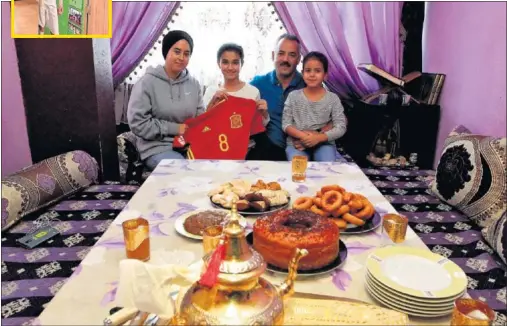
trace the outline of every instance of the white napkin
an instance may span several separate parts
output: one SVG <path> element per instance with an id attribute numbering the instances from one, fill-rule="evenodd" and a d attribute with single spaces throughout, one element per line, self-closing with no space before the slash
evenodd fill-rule
<path id="1" fill-rule="evenodd" d="M 116 301 L 118 306 L 128 308 L 135 308 L 140 311 L 152 313 L 163 316 L 172 317 L 175 312 L 175 304 L 170 295 L 173 278 L 177 276 L 173 269 L 173 265 L 168 265 L 158 266 L 132 259 L 121 260 L 119 267 L 120 271 L 119 282 L 116 295 Z"/>
<path id="2" fill-rule="evenodd" d="M 172 251 L 154 251 L 149 262 L 142 262 L 138 260 L 130 259 L 126 259 L 119 262 L 119 281 L 116 296 L 116 305 L 121 307 L 130 308 L 134 308 L 140 311 L 159 315 L 170 318 L 175 312 L 175 305 L 174 301 L 181 293 L 182 286 L 188 287 L 199 279 L 203 265 L 202 260 L 195 261 L 195 255 L 191 252 L 183 250 L 176 250 Z"/>

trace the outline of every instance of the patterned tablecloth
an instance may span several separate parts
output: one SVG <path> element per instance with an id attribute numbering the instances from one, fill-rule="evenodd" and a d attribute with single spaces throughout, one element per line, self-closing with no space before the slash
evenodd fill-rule
<path id="1" fill-rule="evenodd" d="M 112 307 L 116 306 L 115 297 L 119 271 L 118 266 L 119 261 L 126 258 L 121 223 L 124 220 L 138 214 L 149 220 L 152 257 L 171 256 L 181 260 L 197 260 L 201 257 L 203 252 L 201 242 L 182 237 L 174 230 L 174 222 L 177 217 L 200 208 L 211 208 L 210 201 L 206 195 L 209 190 L 234 178 L 241 178 L 251 180 L 277 181 L 290 192 L 293 198 L 304 195 L 313 195 L 324 184 L 339 184 L 349 191 L 360 193 L 368 197 L 381 215 L 397 212 L 355 164 L 334 162 L 330 163 L 309 162 L 306 182 L 300 184 L 291 182 L 291 168 L 289 162 L 229 161 L 205 161 L 165 160 L 160 164 L 126 206 L 124 210 L 115 220 L 83 261 L 81 265 L 48 305 L 39 318 L 41 325 L 99 325 Z M 343 267 L 329 274 L 316 278 L 306 278 L 298 280 L 295 291 L 351 298 L 370 302 L 374 302 L 365 290 L 364 279 L 365 271 L 364 264 L 368 254 L 382 243 L 380 228 L 374 232 L 358 235 L 342 236 L 342 240 L 346 243 L 349 255 Z M 430 324 L 449 325 L 449 316 L 435 319 L 410 319 L 415 324 Z M 426 248 L 424 244 L 410 228 L 404 245 Z M 282 276 L 267 273 L 265 277 L 274 283 L 282 282 Z M 249 218 L 250 224 L 255 220 Z"/>

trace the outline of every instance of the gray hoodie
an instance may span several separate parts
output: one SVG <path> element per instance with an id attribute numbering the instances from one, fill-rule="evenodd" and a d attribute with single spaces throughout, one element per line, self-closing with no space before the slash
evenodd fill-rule
<path id="1" fill-rule="evenodd" d="M 153 155 L 172 149 L 172 143 L 179 130 L 179 125 L 188 119 L 204 113 L 205 109 L 202 98 L 202 91 L 198 81 L 189 75 L 187 70 L 183 71 L 176 80 L 169 79 L 162 65 L 155 68 L 149 67 L 143 77 L 133 87 L 128 106 L 127 116 L 130 129 L 137 137 L 137 147 L 143 160 Z"/>

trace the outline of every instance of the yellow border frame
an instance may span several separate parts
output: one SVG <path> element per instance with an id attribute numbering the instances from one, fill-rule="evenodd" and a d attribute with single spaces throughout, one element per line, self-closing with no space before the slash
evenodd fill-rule
<path id="1" fill-rule="evenodd" d="M 108 6 L 109 11 L 108 16 L 108 34 L 93 34 L 71 35 L 50 35 L 28 34 L 15 34 L 15 1 L 11 0 L 11 38 L 28 38 L 51 39 L 78 39 L 101 38 L 112 38 L 112 0 L 108 0 L 109 3 Z"/>

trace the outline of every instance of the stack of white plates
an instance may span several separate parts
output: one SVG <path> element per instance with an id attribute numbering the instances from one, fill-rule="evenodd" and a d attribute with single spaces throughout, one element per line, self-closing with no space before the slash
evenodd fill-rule
<path id="1" fill-rule="evenodd" d="M 374 299 L 389 308 L 415 316 L 426 317 L 434 317 L 446 315 L 452 312 L 455 300 L 465 293 L 467 285 L 467 277 L 461 268 L 451 261 L 426 249 L 390 246 L 375 250 L 368 258 L 366 264 L 366 289 Z"/>

